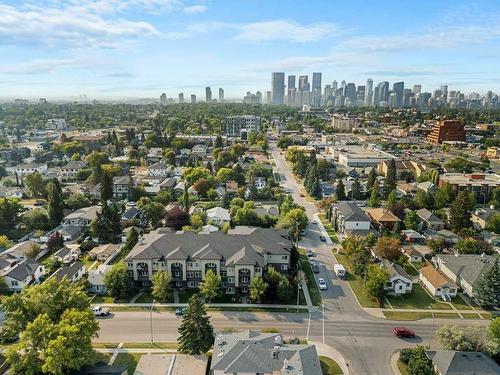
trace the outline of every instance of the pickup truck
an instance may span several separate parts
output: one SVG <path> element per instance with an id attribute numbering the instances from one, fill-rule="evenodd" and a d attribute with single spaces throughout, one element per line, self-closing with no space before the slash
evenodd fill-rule
<path id="1" fill-rule="evenodd" d="M 94 316 L 105 316 L 109 315 L 110 311 L 109 309 L 101 306 L 94 306 L 92 309 Z"/>

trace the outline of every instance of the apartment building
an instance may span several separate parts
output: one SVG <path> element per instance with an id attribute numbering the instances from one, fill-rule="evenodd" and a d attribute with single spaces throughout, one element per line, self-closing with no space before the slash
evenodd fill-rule
<path id="1" fill-rule="evenodd" d="M 242 139 L 247 139 L 247 134 L 251 132 L 259 132 L 261 127 L 261 118 L 257 116 L 253 115 L 243 115 L 241 116 L 229 116 L 225 118 L 221 126 L 221 130 L 223 134 L 230 136 L 240 137 Z"/>
<path id="2" fill-rule="evenodd" d="M 125 259 L 130 277 L 140 285 L 149 285 L 154 272 L 165 270 L 169 272 L 176 287 L 196 288 L 203 281 L 207 272 L 210 270 L 222 276 L 222 287 L 229 295 L 237 292 L 246 293 L 252 279 L 257 276 L 263 276 L 267 268 L 271 266 L 282 273 L 288 273 L 290 266 L 290 256 L 292 245 L 286 230 L 276 230 L 267 228 L 237 227 L 226 234 L 222 232 L 203 233 L 185 232 L 172 232 L 165 228 L 160 228 L 142 237 Z"/>
<path id="3" fill-rule="evenodd" d="M 474 193 L 478 199 L 478 202 L 485 203 L 496 188 L 500 186 L 500 176 L 496 174 L 478 173 L 467 174 L 457 173 L 445 173 L 439 176 L 439 185 L 440 187 L 448 183 L 456 194 L 461 191 L 466 191 Z"/>
<path id="4" fill-rule="evenodd" d="M 444 119 L 436 123 L 433 128 L 431 132 L 427 137 L 427 142 L 435 144 L 440 144 L 444 142 L 465 142 L 465 135 L 464 124 L 459 120 L 450 120 Z"/>

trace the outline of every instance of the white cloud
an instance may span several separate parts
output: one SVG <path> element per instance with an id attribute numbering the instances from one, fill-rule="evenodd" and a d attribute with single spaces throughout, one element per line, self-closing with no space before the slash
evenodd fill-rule
<path id="1" fill-rule="evenodd" d="M 202 5 L 192 5 L 194 6 L 190 6 L 184 7 L 183 11 L 188 14 L 198 14 L 206 12 L 208 8 L 206 6 Z"/>
<path id="2" fill-rule="evenodd" d="M 236 35 L 236 39 L 251 41 L 255 42 L 275 40 L 284 40 L 296 42 L 307 42 L 316 41 L 332 34 L 336 31 L 335 25 L 330 23 L 323 23 L 307 25 L 302 25 L 295 22 L 284 20 L 276 20 L 272 21 L 256 22 L 237 26 L 236 28 L 240 30 L 240 33 Z"/>
<path id="3" fill-rule="evenodd" d="M 39 59 L 11 66 L 0 66 L 0 74 L 5 75 L 25 75 L 47 73 L 51 73 L 57 70 L 69 68 L 73 68 L 94 66 L 98 63 L 85 60 L 71 58 L 69 59 Z"/>

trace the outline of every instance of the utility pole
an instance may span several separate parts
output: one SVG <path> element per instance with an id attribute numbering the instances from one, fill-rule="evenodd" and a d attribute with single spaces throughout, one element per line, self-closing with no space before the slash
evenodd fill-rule
<path id="1" fill-rule="evenodd" d="M 150 311 L 150 328 L 151 340 L 151 344 L 153 344 L 153 319 L 152 314 L 154 306 L 155 301 L 153 298 L 153 300 Z"/>
<path id="2" fill-rule="evenodd" d="M 434 335 L 434 330 L 435 316 L 433 311 L 431 307 L 432 306 L 428 306 L 429 310 L 431 311 L 432 317 L 432 326 L 431 333 L 429 339 L 429 350 L 431 347 L 431 342 Z"/>

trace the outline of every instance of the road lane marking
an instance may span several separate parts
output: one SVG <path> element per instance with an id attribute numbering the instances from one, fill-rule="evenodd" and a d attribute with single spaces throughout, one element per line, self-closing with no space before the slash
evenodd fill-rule
<path id="1" fill-rule="evenodd" d="M 323 340 L 323 344 L 325 344 L 325 307 L 324 303 L 322 304 L 323 308 L 323 317 L 322 328 Z"/>

